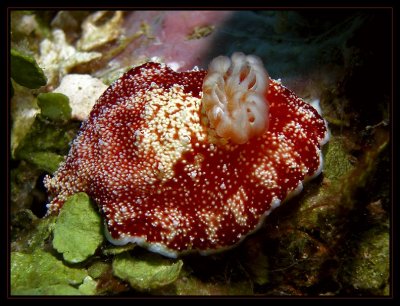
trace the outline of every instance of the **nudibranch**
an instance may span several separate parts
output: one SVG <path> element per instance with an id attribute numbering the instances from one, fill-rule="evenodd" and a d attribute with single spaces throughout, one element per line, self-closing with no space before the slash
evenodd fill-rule
<path id="1" fill-rule="evenodd" d="M 57 213 L 69 195 L 84 191 L 97 203 L 106 223 L 106 237 L 115 245 L 134 243 L 171 258 L 194 251 L 206 255 L 231 248 L 259 228 L 266 216 L 284 200 L 301 191 L 304 181 L 318 175 L 322 169 L 321 146 L 328 141 L 328 131 L 326 122 L 315 109 L 277 81 L 270 78 L 260 59 L 256 56 L 234 53 L 231 57 L 219 56 L 210 63 L 208 71 L 196 69 L 177 73 L 164 64 L 149 62 L 130 70 L 117 80 L 101 95 L 71 146 L 69 154 L 52 177 L 46 176 L 44 182 L 49 194 L 48 214 Z"/>

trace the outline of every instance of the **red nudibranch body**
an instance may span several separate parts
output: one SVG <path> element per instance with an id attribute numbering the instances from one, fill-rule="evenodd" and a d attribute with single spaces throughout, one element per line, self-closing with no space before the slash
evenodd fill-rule
<path id="1" fill-rule="evenodd" d="M 109 241 L 117 245 L 133 242 L 155 252 L 171 257 L 194 251 L 205 254 L 221 251 L 236 245 L 261 225 L 265 217 L 284 200 L 302 189 L 302 182 L 319 174 L 322 168 L 321 146 L 329 139 L 326 123 L 316 110 L 278 82 L 270 78 L 258 57 L 235 53 L 230 58 L 222 56 L 211 61 L 208 72 L 196 69 L 185 72 L 176 72 L 163 64 L 150 62 L 130 70 L 108 88 L 98 100 L 73 143 L 66 160 L 54 174 L 45 178 L 45 185 L 49 192 L 48 214 L 57 213 L 69 195 L 82 191 L 87 193 L 98 205 L 105 219 Z"/>

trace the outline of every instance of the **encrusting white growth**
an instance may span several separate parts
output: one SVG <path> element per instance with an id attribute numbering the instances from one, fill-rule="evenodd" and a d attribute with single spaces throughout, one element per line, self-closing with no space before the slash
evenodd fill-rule
<path id="1" fill-rule="evenodd" d="M 81 120 L 82 121 L 88 118 L 89 114 L 95 103 L 102 93 L 106 90 L 108 86 L 104 84 L 101 80 L 93 77 L 87 74 L 68 74 L 63 77 L 60 84 L 53 92 L 65 94 L 69 99 L 69 103 L 72 110 L 72 114 L 71 115 L 73 119 Z"/>
<path id="2" fill-rule="evenodd" d="M 269 82 L 269 76 L 263 65 L 262 61 L 256 56 L 237 52 L 232 55 L 231 59 L 225 56 L 219 56 L 212 60 L 209 66 L 208 72 L 203 83 L 203 88 L 202 107 L 207 116 L 212 128 L 214 128 L 218 136 L 228 139 L 237 144 L 241 144 L 245 143 L 250 139 L 264 133 L 268 127 L 268 102 L 266 98 Z"/>

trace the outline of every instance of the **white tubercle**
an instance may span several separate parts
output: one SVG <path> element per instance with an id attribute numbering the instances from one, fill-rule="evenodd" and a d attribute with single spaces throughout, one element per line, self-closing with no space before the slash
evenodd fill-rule
<path id="1" fill-rule="evenodd" d="M 269 82 L 269 76 L 263 65 L 262 61 L 256 56 L 235 52 L 231 58 L 224 56 L 219 56 L 212 60 L 209 66 L 208 72 L 203 83 L 203 90 L 202 107 L 206 114 L 212 128 L 214 128 L 218 136 L 230 140 L 235 143 L 240 144 L 246 143 L 250 139 L 264 133 L 268 127 L 268 102 L 266 98 Z"/>

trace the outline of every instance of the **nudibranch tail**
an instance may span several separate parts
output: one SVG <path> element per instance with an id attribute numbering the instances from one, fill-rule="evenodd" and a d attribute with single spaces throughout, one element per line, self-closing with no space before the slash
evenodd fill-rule
<path id="1" fill-rule="evenodd" d="M 267 130 L 269 120 L 268 103 L 266 96 L 269 84 L 269 76 L 260 59 L 253 55 L 247 55 L 237 52 L 232 55 L 231 59 L 225 56 L 219 56 L 212 60 L 209 66 L 208 72 L 203 83 L 203 88 L 202 107 L 208 118 L 211 127 L 215 129 L 217 135 L 238 144 L 243 144 L 252 138 L 261 135 Z"/>

